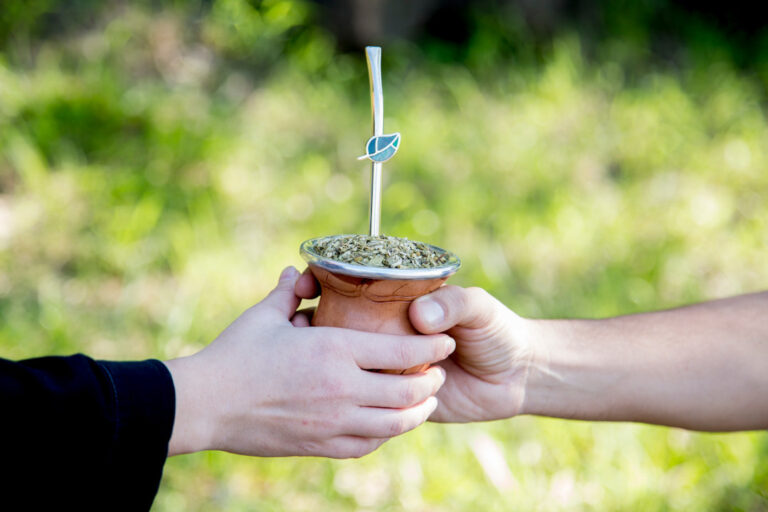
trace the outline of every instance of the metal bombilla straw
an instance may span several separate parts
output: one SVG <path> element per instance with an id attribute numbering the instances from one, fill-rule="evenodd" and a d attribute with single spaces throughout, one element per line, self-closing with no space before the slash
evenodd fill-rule
<path id="1" fill-rule="evenodd" d="M 381 47 L 367 46 L 366 53 L 369 75 L 373 125 L 373 138 L 383 135 L 383 97 L 381 71 Z M 382 170 L 383 162 L 372 160 L 371 168 L 369 226 L 369 236 L 380 236 L 381 197 L 382 179 Z"/>
<path id="2" fill-rule="evenodd" d="M 382 164 L 393 156 L 399 148 L 401 136 L 399 132 L 384 135 L 383 130 L 383 98 L 381 72 L 381 47 L 368 46 L 366 50 L 366 54 L 369 73 L 373 124 L 373 135 L 366 144 L 366 154 L 357 158 L 360 160 L 369 158 L 372 162 L 369 225 L 369 236 L 380 236 L 380 230 L 382 171 Z"/>

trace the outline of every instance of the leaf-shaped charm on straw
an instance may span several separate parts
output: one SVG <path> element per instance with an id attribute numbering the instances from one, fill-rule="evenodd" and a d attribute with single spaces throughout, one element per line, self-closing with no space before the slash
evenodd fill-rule
<path id="1" fill-rule="evenodd" d="M 401 137 L 399 131 L 393 134 L 374 136 L 370 138 L 366 145 L 367 154 L 356 158 L 362 160 L 367 158 L 375 162 L 384 162 L 392 158 L 399 148 L 400 141 Z"/>

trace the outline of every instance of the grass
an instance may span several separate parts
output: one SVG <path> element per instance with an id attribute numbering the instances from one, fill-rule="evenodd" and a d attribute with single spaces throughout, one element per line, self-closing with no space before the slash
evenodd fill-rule
<path id="1" fill-rule="evenodd" d="M 370 132 L 366 71 L 361 56 L 337 53 L 327 35 L 307 24 L 304 10 L 252 16 L 230 31 L 244 3 L 221 2 L 194 32 L 177 9 L 153 13 L 136 7 L 108 13 L 92 27 L 38 44 L 26 59 L 9 50 L 0 56 L 0 350 L 6 359 L 81 352 L 104 359 L 168 358 L 198 351 L 242 311 L 265 295 L 286 263 L 302 266 L 297 246 L 309 237 L 366 230 L 368 166 L 356 160 Z M 768 229 L 765 85 L 726 58 L 671 67 L 659 64 L 639 73 L 623 60 L 585 57 L 579 38 L 564 31 L 543 53 L 540 64 L 498 61 L 491 72 L 433 58 L 415 46 L 399 42 L 385 49 L 386 130 L 404 134 L 400 153 L 386 166 L 382 230 L 450 248 L 465 262 L 451 283 L 483 286 L 523 316 L 599 317 L 666 307 L 766 288 Z M 204 453 L 169 459 L 154 510 L 767 510 L 768 440 L 764 433 L 708 434 L 629 424 L 601 424 L 523 417 L 481 425 L 428 425 L 391 442 L 363 460 L 253 459 L 222 453 Z M 286 36 L 302 26 L 301 38 Z"/>

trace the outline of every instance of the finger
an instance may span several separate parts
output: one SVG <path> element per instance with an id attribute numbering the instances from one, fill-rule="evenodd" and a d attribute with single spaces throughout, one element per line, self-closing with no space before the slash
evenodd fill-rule
<path id="1" fill-rule="evenodd" d="M 307 317 L 310 323 L 316 311 L 316 307 L 306 307 L 308 308 L 303 308 L 296 313 L 301 314 Z"/>
<path id="2" fill-rule="evenodd" d="M 440 361 L 448 357 L 455 348 L 455 341 L 447 335 L 422 336 L 418 335 L 397 335 L 373 333 L 366 333 L 358 331 L 344 330 L 347 342 L 353 357 L 360 368 L 365 369 L 376 369 L 399 370 Z"/>
<path id="3" fill-rule="evenodd" d="M 446 374 L 442 368 L 436 366 L 430 368 L 424 372 L 406 375 L 397 375 L 367 372 L 361 372 L 361 381 L 357 388 L 358 392 L 358 403 L 362 406 L 386 408 L 405 408 L 412 407 L 435 395 L 445 382 Z"/>
<path id="4" fill-rule="evenodd" d="M 291 318 L 299 305 L 300 299 L 294 294 L 294 287 L 299 275 L 298 270 L 291 266 L 284 269 L 281 274 L 277 285 L 261 303 L 278 311 L 287 319 Z"/>
<path id="5" fill-rule="evenodd" d="M 307 267 L 296 282 L 294 290 L 295 295 L 303 299 L 311 299 L 317 297 L 321 291 L 318 283 L 311 271 Z"/>
<path id="6" fill-rule="evenodd" d="M 457 374 L 463 373 L 463 369 L 461 369 L 453 359 L 449 359 L 440 363 L 447 375 L 447 381 L 440 389 L 436 396 L 438 400 L 438 407 L 429 417 L 428 421 L 438 423 L 452 423 L 470 421 L 469 419 L 457 419 L 457 412 L 451 410 L 451 405 L 455 409 L 459 409 L 466 414 L 468 408 L 477 407 L 470 394 L 468 401 L 458 400 L 455 397 L 462 396 L 466 396 L 464 381 L 460 378 L 456 378 Z"/>
<path id="7" fill-rule="evenodd" d="M 322 453 L 318 453 L 317 455 L 339 459 L 355 458 L 359 458 L 368 454 L 376 450 L 389 439 L 387 438 L 374 438 L 349 435 L 338 436 L 330 440 Z"/>
<path id="8" fill-rule="evenodd" d="M 311 321 L 314 314 L 315 308 L 305 308 L 300 310 L 292 317 L 291 322 L 295 327 L 307 327 L 311 325 Z"/>
<path id="9" fill-rule="evenodd" d="M 360 413 L 350 425 L 351 435 L 375 438 L 391 438 L 412 430 L 425 422 L 438 406 L 438 400 L 434 397 L 429 397 L 423 402 L 412 407 L 403 409 L 369 408 L 364 407 L 359 409 Z"/>
<path id="10" fill-rule="evenodd" d="M 409 316 L 412 324 L 420 332 L 427 334 L 439 333 L 458 325 L 469 328 L 479 328 L 487 325 L 490 321 L 499 304 L 497 300 L 481 288 L 462 288 L 457 286 L 449 285 L 440 288 L 430 294 L 420 297 L 413 302 L 409 309 Z"/>

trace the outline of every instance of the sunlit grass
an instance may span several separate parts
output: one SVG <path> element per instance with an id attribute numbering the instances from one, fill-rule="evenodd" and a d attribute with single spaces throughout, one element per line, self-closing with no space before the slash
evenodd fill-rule
<path id="1" fill-rule="evenodd" d="M 157 16 L 129 9 L 90 32 L 43 46 L 31 66 L 14 66 L 0 59 L 0 339 L 3 358 L 84 352 L 98 358 L 168 358 L 196 351 L 269 290 L 285 263 L 301 266 L 297 245 L 311 236 L 366 230 L 368 168 L 357 160 L 371 129 L 363 60 L 334 53 L 326 35 L 316 34 L 261 75 L 227 64 L 226 55 L 266 30 L 258 58 L 281 54 L 284 30 L 300 21 L 278 9 L 230 34 L 220 26 L 240 3 L 222 2 L 198 40 L 186 33 L 182 19 L 170 12 Z M 585 61 L 576 37 L 560 37 L 542 66 L 520 69 L 502 62 L 494 76 L 481 78 L 458 64 L 436 64 L 406 45 L 391 49 L 389 60 L 418 59 L 418 65 L 385 69 L 386 130 L 403 132 L 402 150 L 386 167 L 382 226 L 385 233 L 419 239 L 454 250 L 465 264 L 452 283 L 483 286 L 522 315 L 551 317 L 616 315 L 767 288 L 768 222 L 764 94 L 754 78 L 718 61 L 705 74 L 696 68 L 661 69 L 632 80 L 621 62 Z M 767 506 L 766 436 L 761 433 L 705 435 L 654 427 L 521 418 L 484 425 L 426 425 L 358 461 L 252 459 L 215 452 L 170 459 L 154 510 L 760 510 Z"/>

